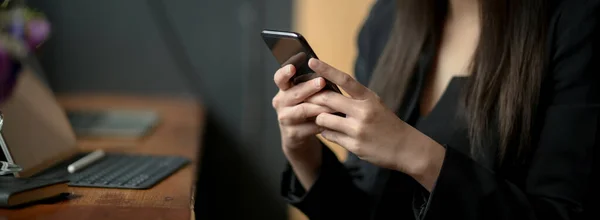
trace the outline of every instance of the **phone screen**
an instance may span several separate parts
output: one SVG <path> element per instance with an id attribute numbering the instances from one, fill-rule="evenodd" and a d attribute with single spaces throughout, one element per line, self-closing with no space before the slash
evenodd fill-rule
<path id="1" fill-rule="evenodd" d="M 309 80 L 315 77 L 314 71 L 308 67 L 308 60 L 311 58 L 317 58 L 313 51 L 305 46 L 300 39 L 288 37 L 272 37 L 268 36 L 263 38 L 264 39 L 276 60 L 283 66 L 290 64 L 293 64 L 296 69 L 296 73 L 292 79 L 293 84 L 297 84 Z"/>

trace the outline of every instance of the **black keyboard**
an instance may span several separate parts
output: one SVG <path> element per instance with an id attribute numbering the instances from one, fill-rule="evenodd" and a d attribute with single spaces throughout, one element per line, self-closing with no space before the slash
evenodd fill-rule
<path id="1" fill-rule="evenodd" d="M 86 154 L 83 154 L 66 161 L 42 173 L 38 176 L 51 177 L 67 177 L 70 181 L 69 185 L 72 186 L 134 189 L 146 189 L 155 185 L 187 164 L 189 160 L 185 158 L 174 156 L 137 155 L 119 154 L 113 154 L 107 153 L 102 159 L 75 173 L 71 174 L 67 172 L 67 166 Z"/>

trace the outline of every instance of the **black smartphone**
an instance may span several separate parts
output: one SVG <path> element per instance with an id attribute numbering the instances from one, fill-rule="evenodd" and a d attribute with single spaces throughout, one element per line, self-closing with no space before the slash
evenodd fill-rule
<path id="1" fill-rule="evenodd" d="M 296 73 L 291 80 L 294 85 L 304 82 L 317 77 L 319 75 L 309 68 L 308 63 L 309 59 L 312 58 L 319 59 L 306 40 L 301 34 L 287 31 L 267 30 L 263 30 L 261 33 L 263 39 L 275 58 L 282 67 L 288 64 L 293 64 L 296 69 Z M 324 88 L 341 94 L 340 90 L 337 85 L 325 79 L 326 83 Z"/>

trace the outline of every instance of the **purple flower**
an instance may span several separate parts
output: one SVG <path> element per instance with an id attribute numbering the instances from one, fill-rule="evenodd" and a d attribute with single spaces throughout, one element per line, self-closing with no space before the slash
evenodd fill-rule
<path id="1" fill-rule="evenodd" d="M 29 18 L 26 22 L 24 16 L 20 13 L 12 11 L 15 16 L 12 17 L 12 22 L 6 27 L 0 27 L 0 30 L 4 31 L 3 34 L 11 36 L 17 39 L 21 39 L 26 45 L 20 45 L 28 49 L 28 51 L 34 51 L 36 47 L 42 43 L 48 36 L 50 32 L 50 24 L 45 19 L 38 17 Z M 0 104 L 4 102 L 11 94 L 17 81 L 19 72 L 21 71 L 23 65 L 19 60 L 15 59 L 14 54 L 8 53 L 15 51 L 5 49 L 6 47 L 17 46 L 19 45 L 9 45 L 15 42 L 4 42 L 0 41 Z M 11 13 L 11 11 L 0 11 L 0 13 Z"/>
<path id="2" fill-rule="evenodd" d="M 34 19 L 29 21 L 28 21 L 26 25 L 26 33 L 27 43 L 28 43 L 31 50 L 33 50 L 47 38 L 50 32 L 50 25 L 46 20 L 40 19 Z"/>

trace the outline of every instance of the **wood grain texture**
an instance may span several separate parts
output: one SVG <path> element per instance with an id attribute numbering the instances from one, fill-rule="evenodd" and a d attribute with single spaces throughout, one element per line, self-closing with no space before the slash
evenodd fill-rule
<path id="1" fill-rule="evenodd" d="M 48 205 L 46 206 L 39 206 L 34 209 L 36 210 L 26 210 L 15 212 L 8 212 L 4 213 L 0 216 L 0 220 L 29 220 L 33 219 L 38 220 L 54 220 L 77 219 L 116 219 L 147 220 L 151 219 L 155 220 L 186 219 L 190 219 L 190 210 L 188 209 L 177 208 L 177 209 L 169 208 L 127 207 L 95 206 L 54 206 Z"/>
<path id="2" fill-rule="evenodd" d="M 162 121 L 149 136 L 141 140 L 97 139 L 78 139 L 78 146 L 84 151 L 90 151 L 101 148 L 108 152 L 139 153 L 161 155 L 178 155 L 191 159 L 193 162 L 149 190 L 131 190 L 73 187 L 69 188 L 73 198 L 57 204 L 43 205 L 37 205 L 17 210 L 0 210 L 0 220 L 4 217 L 10 219 L 142 219 L 146 220 L 155 219 L 190 219 L 192 215 L 194 189 L 196 172 L 200 147 L 200 139 L 203 126 L 204 111 L 199 104 L 192 100 L 168 97 L 131 97 L 100 95 L 59 96 L 59 102 L 67 109 L 149 109 L 157 111 L 160 115 Z"/>

